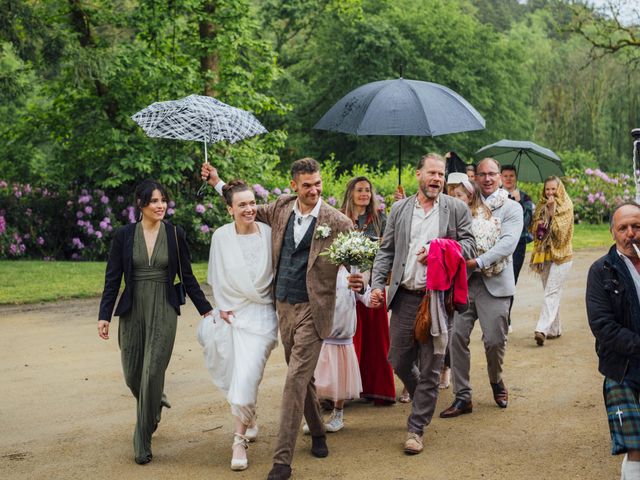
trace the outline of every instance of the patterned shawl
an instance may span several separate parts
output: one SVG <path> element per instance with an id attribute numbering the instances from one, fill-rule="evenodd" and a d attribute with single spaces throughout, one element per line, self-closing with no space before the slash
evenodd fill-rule
<path id="1" fill-rule="evenodd" d="M 530 227 L 530 231 L 534 237 L 534 244 L 529 267 L 536 273 L 541 273 L 548 261 L 559 264 L 572 260 L 572 243 L 574 218 L 572 202 L 568 195 L 562 182 L 558 180 L 558 187 L 555 197 L 555 212 L 550 216 L 547 211 L 546 204 L 548 199 L 543 190 L 536 207 Z M 544 228 L 537 227 L 540 221 L 544 222 Z"/>

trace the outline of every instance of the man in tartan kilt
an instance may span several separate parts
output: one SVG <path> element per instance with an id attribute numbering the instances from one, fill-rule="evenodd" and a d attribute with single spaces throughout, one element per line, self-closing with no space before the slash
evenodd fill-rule
<path id="1" fill-rule="evenodd" d="M 640 479 L 640 262 L 640 204 L 629 202 L 616 208 L 611 217 L 610 227 L 615 243 L 606 255 L 597 260 L 591 267 L 588 276 L 586 292 L 586 302 L 589 325 L 596 339 L 596 349 L 599 359 L 599 371 L 605 376 L 603 390 L 611 437 L 611 450 L 614 455 L 626 453 L 622 465 L 621 480 Z"/>

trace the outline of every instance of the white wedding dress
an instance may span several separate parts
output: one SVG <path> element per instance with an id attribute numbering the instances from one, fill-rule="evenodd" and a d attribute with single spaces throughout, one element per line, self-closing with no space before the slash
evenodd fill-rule
<path id="1" fill-rule="evenodd" d="M 214 384 L 225 392 L 233 414 L 241 419 L 244 424 L 249 425 L 255 420 L 258 388 L 268 357 L 277 343 L 277 319 L 271 295 L 271 285 L 273 280 L 271 246 L 271 228 L 265 224 L 257 222 L 259 233 L 244 235 L 237 235 L 233 222 L 215 230 L 212 238 L 208 271 L 208 282 L 212 287 L 215 306 L 214 316 L 203 319 L 200 323 L 198 331 L 198 340 L 204 349 L 205 363 L 211 375 Z M 233 311 L 230 325 L 220 318 L 219 311 Z"/>

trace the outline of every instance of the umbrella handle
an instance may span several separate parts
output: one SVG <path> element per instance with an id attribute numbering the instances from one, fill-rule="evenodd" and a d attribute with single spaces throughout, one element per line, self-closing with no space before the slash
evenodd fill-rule
<path id="1" fill-rule="evenodd" d="M 207 181 L 209 179 L 209 175 L 208 174 L 207 178 L 201 185 L 196 193 L 196 196 L 202 196 L 208 184 Z M 204 143 L 205 159 L 205 163 L 208 164 L 207 144 L 206 140 L 202 143 Z"/>

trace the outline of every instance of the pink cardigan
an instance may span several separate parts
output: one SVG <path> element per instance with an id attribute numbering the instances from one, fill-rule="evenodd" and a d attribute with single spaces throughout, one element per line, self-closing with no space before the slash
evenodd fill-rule
<path id="1" fill-rule="evenodd" d="M 467 280 L 466 263 L 462 255 L 462 250 L 460 244 L 455 240 L 443 238 L 436 238 L 430 242 L 429 250 L 427 258 L 427 289 L 432 291 L 437 290 L 446 291 L 453 287 L 453 301 L 456 306 L 461 305 L 466 305 L 468 301 L 468 287 Z"/>

